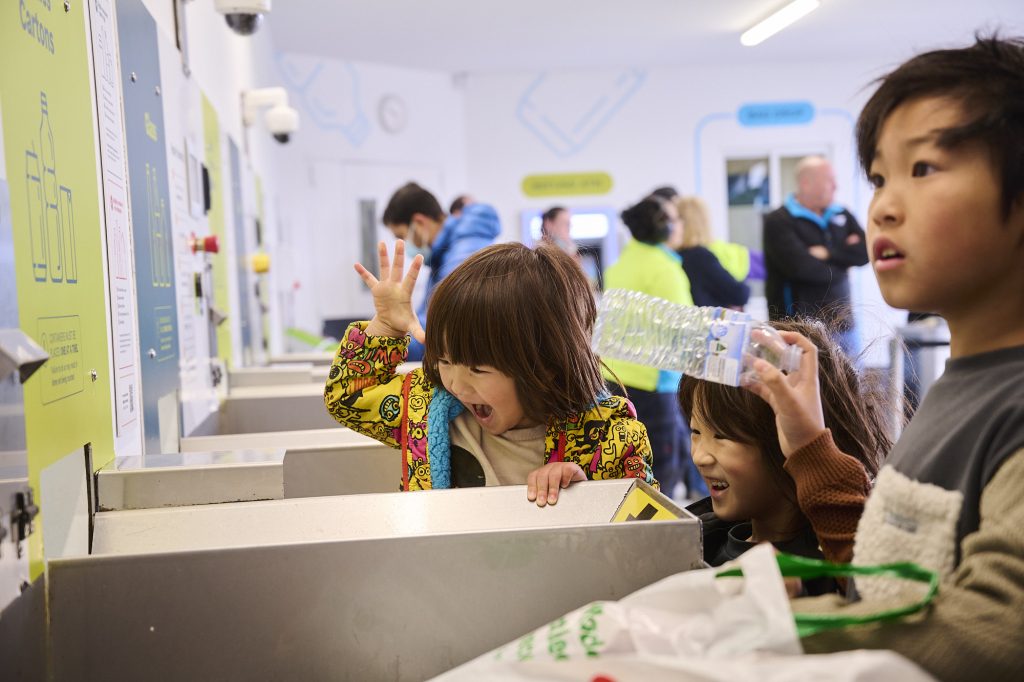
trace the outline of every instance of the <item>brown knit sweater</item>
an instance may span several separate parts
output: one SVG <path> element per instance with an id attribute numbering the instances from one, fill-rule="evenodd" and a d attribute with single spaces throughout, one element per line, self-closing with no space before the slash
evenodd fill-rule
<path id="1" fill-rule="evenodd" d="M 863 465 L 857 459 L 841 452 L 834 443 L 830 430 L 826 429 L 815 440 L 796 451 L 785 461 L 784 468 L 795 481 L 799 508 L 809 520 L 816 535 L 824 557 L 829 561 L 845 563 L 852 559 L 854 536 L 871 486 Z"/>

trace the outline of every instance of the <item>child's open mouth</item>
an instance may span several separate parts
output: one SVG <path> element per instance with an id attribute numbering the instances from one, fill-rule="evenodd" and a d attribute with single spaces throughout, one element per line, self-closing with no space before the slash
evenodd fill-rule
<path id="1" fill-rule="evenodd" d="M 471 408 L 474 415 L 481 421 L 486 421 L 492 415 L 493 411 L 489 405 L 481 404 L 471 404 Z"/>
<path id="2" fill-rule="evenodd" d="M 705 478 L 708 488 L 712 498 L 720 497 L 729 488 L 729 484 L 725 481 L 719 479 Z"/>

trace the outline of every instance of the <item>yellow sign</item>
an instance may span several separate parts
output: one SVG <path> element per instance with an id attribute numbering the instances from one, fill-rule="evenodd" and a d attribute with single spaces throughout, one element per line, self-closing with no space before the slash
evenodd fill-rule
<path id="1" fill-rule="evenodd" d="M 609 193 L 613 186 L 612 177 L 606 172 L 589 172 L 587 173 L 541 174 L 528 175 L 522 180 L 521 187 L 523 194 L 528 197 L 557 197 L 587 195 L 601 195 Z"/>
<path id="2" fill-rule="evenodd" d="M 80 451 L 91 443 L 94 468 L 102 467 L 114 458 L 114 430 L 112 409 L 111 350 L 108 336 L 105 269 L 96 145 L 95 113 L 85 17 L 87 2 L 25 1 L 0 3 L 0 102 L 4 159 L 9 186 L 19 326 L 50 353 L 50 360 L 24 384 L 24 404 L 29 476 L 41 512 L 29 541 L 30 572 L 34 578 L 43 570 L 42 529 L 48 501 L 40 486 L 41 472 L 69 452 Z"/>
<path id="3" fill-rule="evenodd" d="M 212 104 L 204 94 L 202 100 L 205 154 L 205 162 L 209 173 L 211 188 L 211 205 L 208 215 L 211 234 L 216 235 L 221 245 L 227 246 L 226 233 L 224 223 L 225 215 L 222 155 L 222 144 L 218 116 Z M 231 304 L 230 306 L 228 261 L 225 253 L 210 254 L 213 267 L 212 273 L 215 307 L 231 316 Z M 232 361 L 232 347 L 231 324 L 216 327 L 217 355 L 230 365 Z"/>
<path id="4" fill-rule="evenodd" d="M 641 487 L 637 486 L 632 489 L 614 515 L 612 522 L 620 522 L 644 520 L 672 520 L 680 518 L 677 513 L 651 495 Z"/>

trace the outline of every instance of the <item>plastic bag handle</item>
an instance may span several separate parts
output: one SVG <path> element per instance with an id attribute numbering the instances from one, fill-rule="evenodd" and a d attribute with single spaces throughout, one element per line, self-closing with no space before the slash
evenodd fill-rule
<path id="1" fill-rule="evenodd" d="M 798 635 L 803 638 L 820 632 L 857 625 L 894 620 L 920 611 L 932 601 L 938 590 L 939 575 L 912 562 L 900 562 L 868 566 L 840 564 L 783 553 L 779 553 L 776 557 L 782 577 L 795 577 L 803 579 L 825 577 L 881 576 L 929 584 L 929 590 L 920 600 L 903 606 L 887 609 L 872 614 L 854 615 L 793 613 Z M 742 568 L 733 568 L 716 574 L 716 577 L 743 577 Z"/>

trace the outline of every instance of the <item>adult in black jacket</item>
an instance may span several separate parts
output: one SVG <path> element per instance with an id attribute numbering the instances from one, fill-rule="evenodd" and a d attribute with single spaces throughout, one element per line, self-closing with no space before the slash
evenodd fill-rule
<path id="1" fill-rule="evenodd" d="M 767 274 L 766 293 L 770 320 L 799 316 L 821 319 L 835 327 L 845 351 L 855 352 L 854 322 L 847 269 L 868 263 L 864 231 L 851 213 L 833 201 L 836 185 L 832 164 L 822 157 L 812 156 L 801 160 L 797 166 L 797 191 L 788 197 L 783 206 L 765 215 L 763 225 L 763 242 Z"/>
<path id="2" fill-rule="evenodd" d="M 683 226 L 682 246 L 678 251 L 683 260 L 682 265 L 689 281 L 694 305 L 740 308 L 746 304 L 750 295 L 750 288 L 746 283 L 736 280 L 722 265 L 718 258 L 708 247 L 712 243 L 709 213 L 705 203 L 699 197 L 680 197 L 675 200 Z"/>

